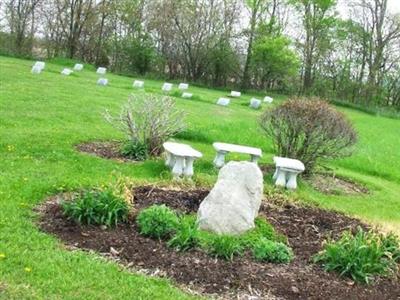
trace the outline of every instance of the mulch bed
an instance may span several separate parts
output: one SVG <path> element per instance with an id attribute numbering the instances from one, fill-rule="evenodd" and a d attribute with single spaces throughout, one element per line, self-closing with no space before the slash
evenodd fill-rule
<path id="1" fill-rule="evenodd" d="M 90 142 L 87 142 L 76 145 L 75 147 L 78 151 L 86 153 L 100 157 L 108 159 L 112 159 L 123 162 L 136 162 L 134 160 L 127 158 L 120 153 L 121 145 L 121 141 L 94 141 Z"/>
<path id="2" fill-rule="evenodd" d="M 295 260 L 288 265 L 256 262 L 247 256 L 235 259 L 231 262 L 213 258 L 202 252 L 195 250 L 182 253 L 169 249 L 165 243 L 141 236 L 138 232 L 133 215 L 130 222 L 108 230 L 93 226 L 80 226 L 63 216 L 58 202 L 63 196 L 54 196 L 42 205 L 39 210 L 41 215 L 39 224 L 42 230 L 55 235 L 64 241 L 67 245 L 84 249 L 94 250 L 117 260 L 121 263 L 137 270 L 143 270 L 147 273 L 159 276 L 166 276 L 175 280 L 178 284 L 203 293 L 221 295 L 228 298 L 236 298 L 237 294 L 259 296 L 251 299 L 275 298 L 287 299 L 400 299 L 400 282 L 396 279 L 379 279 L 371 286 L 355 283 L 347 278 L 339 278 L 337 274 L 324 272 L 321 267 L 310 262 L 311 256 L 319 251 L 324 240 L 328 237 L 337 237 L 346 229 L 354 229 L 358 226 L 367 227 L 358 220 L 334 212 L 313 208 L 288 205 L 279 208 L 264 202 L 259 213 L 268 219 L 278 231 L 286 235 L 296 255 Z M 209 192 L 205 190 L 179 191 L 162 189 L 151 187 L 139 187 L 134 190 L 134 201 L 137 211 L 153 204 L 164 204 L 187 213 L 196 211 L 200 203 Z"/>

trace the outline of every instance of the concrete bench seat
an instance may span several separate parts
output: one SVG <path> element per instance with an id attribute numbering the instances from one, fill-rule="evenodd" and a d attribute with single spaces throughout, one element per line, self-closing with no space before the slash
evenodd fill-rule
<path id="1" fill-rule="evenodd" d="M 231 152 L 233 152 L 245 154 L 249 154 L 251 158 L 250 160 L 253 162 L 257 163 L 258 159 L 262 156 L 262 152 L 261 149 L 252 147 L 232 144 L 215 142 L 217 143 L 213 143 L 213 147 L 217 152 L 216 156 L 214 160 L 214 164 L 217 168 L 221 168 L 225 163 L 225 155 Z"/>
<path id="2" fill-rule="evenodd" d="M 305 168 L 304 164 L 300 161 L 295 159 L 288 158 L 276 156 L 273 159 L 276 166 L 275 172 L 273 176 L 273 180 L 275 180 L 275 185 L 285 187 L 289 189 L 297 189 L 297 174 L 304 172 Z"/>
<path id="3" fill-rule="evenodd" d="M 186 144 L 177 143 L 173 142 L 167 142 L 163 144 L 166 155 L 166 165 L 171 168 L 174 177 L 178 177 L 182 175 L 190 178 L 194 174 L 193 165 L 194 160 L 202 157 L 202 153 L 194 149 L 190 146 Z"/>

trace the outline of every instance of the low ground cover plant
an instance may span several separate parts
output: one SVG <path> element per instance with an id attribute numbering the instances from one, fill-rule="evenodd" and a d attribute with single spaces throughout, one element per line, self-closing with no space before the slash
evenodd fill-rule
<path id="1" fill-rule="evenodd" d="M 215 257 L 231 260 L 235 257 L 243 255 L 246 251 L 253 254 L 254 258 L 264 261 L 280 263 L 289 263 L 293 258 L 293 251 L 286 245 L 287 241 L 286 237 L 277 233 L 272 226 L 265 220 L 261 218 L 257 218 L 255 222 L 256 226 L 255 228 L 242 235 L 235 236 L 231 235 L 221 235 L 199 230 L 196 221 L 196 215 L 179 215 L 165 205 L 154 205 L 145 209 L 138 214 L 137 221 L 140 233 L 149 237 L 166 240 L 168 246 L 180 251 L 185 251 L 195 248 L 200 249 Z M 267 240 L 272 243 L 271 250 L 265 244 Z"/>
<path id="2" fill-rule="evenodd" d="M 72 200 L 63 202 L 62 205 L 63 212 L 67 217 L 71 218 L 81 224 L 90 225 L 104 225 L 108 227 L 116 226 L 119 223 L 127 221 L 130 210 L 130 205 L 124 198 L 117 195 L 110 189 L 100 190 L 86 190 L 76 194 Z"/>
<path id="3" fill-rule="evenodd" d="M 162 144 L 173 136 L 184 130 L 184 123 L 185 113 L 175 107 L 175 102 L 171 97 L 165 96 L 159 96 L 152 94 L 143 94 L 139 95 L 132 95 L 126 104 L 122 107 L 119 115 L 115 116 L 106 111 L 105 116 L 106 120 L 112 124 L 116 128 L 124 133 L 126 139 L 121 150 L 121 154 L 129 158 L 137 160 L 144 160 L 150 156 L 159 156 L 162 151 Z"/>
<path id="4" fill-rule="evenodd" d="M 352 151 L 352 146 L 357 142 L 357 135 L 350 121 L 341 113 L 336 110 L 326 102 L 316 98 L 293 98 L 273 109 L 265 111 L 262 115 L 260 121 L 261 127 L 267 136 L 272 139 L 275 149 L 276 154 L 280 156 L 298 159 L 302 161 L 306 168 L 306 173 L 311 174 L 316 166 L 323 160 L 339 158 L 351 155 Z"/>
<path id="5" fill-rule="evenodd" d="M 387 235 L 379 234 L 359 228 L 355 234 L 349 231 L 345 232 L 337 241 L 328 241 L 325 245 L 323 250 L 314 257 L 314 261 L 322 264 L 325 270 L 338 272 L 342 276 L 346 276 L 352 278 L 353 280 L 369 284 L 376 276 L 388 276 L 394 274 L 398 271 L 399 256 L 400 250 L 400 239 L 393 234 Z"/>

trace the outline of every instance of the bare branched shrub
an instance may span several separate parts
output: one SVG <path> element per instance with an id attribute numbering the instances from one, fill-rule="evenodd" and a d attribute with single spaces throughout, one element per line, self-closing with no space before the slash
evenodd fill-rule
<path id="1" fill-rule="evenodd" d="M 157 156 L 161 154 L 162 150 L 162 144 L 176 134 L 184 130 L 184 121 L 185 113 L 181 110 L 175 108 L 175 103 L 170 97 L 162 96 L 158 96 L 151 94 L 144 94 L 142 95 L 132 95 L 129 99 L 127 103 L 123 106 L 119 115 L 114 117 L 107 110 L 104 117 L 115 127 L 125 134 L 128 142 L 125 148 L 128 153 L 130 148 L 132 152 L 139 152 L 130 154 L 142 159 L 148 156 Z"/>
<path id="2" fill-rule="evenodd" d="M 316 98 L 310 99 L 294 98 L 271 110 L 264 112 L 260 120 L 260 124 L 266 135 L 272 138 L 275 149 L 277 155 L 301 160 L 305 165 L 307 173 L 311 173 L 320 160 L 331 159 L 338 158 L 351 155 L 352 147 L 357 141 L 357 135 L 351 124 L 342 113 L 337 111 L 327 103 Z"/>

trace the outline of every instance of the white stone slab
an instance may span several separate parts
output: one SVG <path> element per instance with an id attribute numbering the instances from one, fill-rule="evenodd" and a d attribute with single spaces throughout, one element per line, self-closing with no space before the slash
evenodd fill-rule
<path id="1" fill-rule="evenodd" d="M 230 103 L 230 99 L 226 98 L 222 98 L 222 97 L 218 99 L 216 104 L 219 105 L 224 106 L 228 106 Z"/>
<path id="2" fill-rule="evenodd" d="M 171 83 L 164 83 L 162 87 L 162 91 L 166 92 L 170 92 L 172 90 L 173 84 Z"/>
<path id="3" fill-rule="evenodd" d="M 179 90 L 187 90 L 189 88 L 189 84 L 185 83 L 180 83 L 178 87 Z"/>
<path id="4" fill-rule="evenodd" d="M 240 97 L 241 96 L 241 92 L 235 91 L 231 91 L 231 97 Z"/>
<path id="5" fill-rule="evenodd" d="M 106 73 L 106 71 L 107 69 L 103 67 L 99 67 L 96 72 L 97 74 L 101 75 L 105 75 Z"/>
<path id="6" fill-rule="evenodd" d="M 271 103 L 273 102 L 273 98 L 268 96 L 267 96 L 265 97 L 264 98 L 264 102 Z"/>
<path id="7" fill-rule="evenodd" d="M 108 79 L 104 78 L 100 78 L 99 80 L 98 78 L 97 84 L 103 86 L 109 85 L 108 84 Z"/>
<path id="8" fill-rule="evenodd" d="M 182 98 L 192 98 L 193 94 L 192 96 L 192 93 L 189 93 L 185 92 L 182 94 Z"/>
<path id="9" fill-rule="evenodd" d="M 202 157 L 202 153 L 194 149 L 190 146 L 186 144 L 177 143 L 173 142 L 167 142 L 163 144 L 164 149 L 172 154 L 176 156 L 189 157 L 201 158 Z"/>
<path id="10" fill-rule="evenodd" d="M 273 159 L 275 163 L 277 168 L 281 168 L 303 172 L 305 169 L 305 167 L 303 163 L 299 160 L 288 158 L 276 156 Z"/>
<path id="11" fill-rule="evenodd" d="M 72 73 L 74 72 L 70 69 L 66 68 L 64 68 L 61 72 L 62 75 L 68 76 Z"/>
<path id="12" fill-rule="evenodd" d="M 83 64 L 75 64 L 73 70 L 78 71 L 82 71 L 83 69 Z"/>
<path id="13" fill-rule="evenodd" d="M 240 153 L 254 155 L 260 157 L 262 156 L 262 151 L 261 149 L 247 146 L 233 144 L 216 142 L 212 144 L 214 145 L 213 146 L 216 151 L 235 152 Z"/>
<path id="14" fill-rule="evenodd" d="M 259 109 L 261 105 L 261 100 L 260 100 L 256 98 L 251 98 L 250 101 L 250 107 L 254 109 Z"/>
<path id="15" fill-rule="evenodd" d="M 143 88 L 144 86 L 144 81 L 136 80 L 135 80 L 133 84 L 133 87 L 138 88 Z"/>
<path id="16" fill-rule="evenodd" d="M 45 68 L 45 62 L 41 61 L 36 61 L 34 65 L 36 67 L 41 69 L 42 70 L 46 69 Z"/>
<path id="17" fill-rule="evenodd" d="M 40 74 L 42 70 L 43 69 L 38 66 L 34 65 L 31 70 L 31 73 L 34 74 Z"/>

